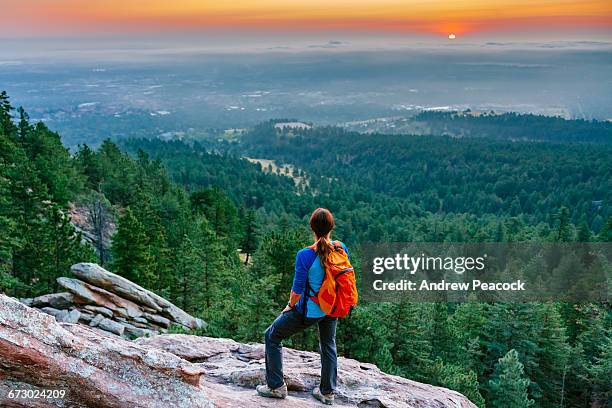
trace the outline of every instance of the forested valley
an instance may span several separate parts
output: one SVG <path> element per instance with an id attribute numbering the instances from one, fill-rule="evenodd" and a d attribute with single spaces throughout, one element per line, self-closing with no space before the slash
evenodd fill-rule
<path id="1" fill-rule="evenodd" d="M 0 291 L 16 297 L 30 297 L 58 290 L 54 278 L 65 275 L 74 262 L 93 261 L 153 291 L 209 323 L 207 330 L 195 334 L 261 342 L 263 331 L 286 304 L 292 280 L 296 252 L 311 241 L 306 218 L 315 207 L 329 207 L 338 221 L 333 235 L 348 245 L 358 270 L 360 243 L 395 241 L 436 242 L 591 241 L 612 242 L 612 145 L 604 143 L 552 143 L 430 136 L 358 134 L 331 127 L 308 129 L 277 128 L 274 122 L 263 123 L 234 140 L 195 142 L 128 139 L 118 144 L 108 139 L 95 149 L 82 145 L 72 153 L 62 145 L 60 136 L 42 123 L 31 123 L 24 109 L 13 109 L 5 92 L 0 97 Z M 376 364 L 386 372 L 460 391 L 481 407 L 601 407 L 611 404 L 612 310 L 609 303 L 363 303 L 339 325 L 338 348 L 341 355 Z M 96 208 L 98 216 L 117 226 L 108 253 L 85 242 L 70 220 L 70 207 Z M 317 350 L 317 332 L 310 330 L 286 342 L 289 347 Z M 276 169 L 244 158 L 274 160 Z"/>
<path id="2" fill-rule="evenodd" d="M 414 118 L 415 122 L 423 124 L 433 134 L 446 134 L 458 137 L 483 137 L 501 140 L 534 140 L 552 142 L 575 142 L 610 143 L 612 136 L 612 122 L 608 121 L 586 120 L 582 119 L 570 120 L 558 117 L 529 114 L 485 112 L 473 112 L 469 109 L 462 112 L 425 111 L 420 113 Z"/>

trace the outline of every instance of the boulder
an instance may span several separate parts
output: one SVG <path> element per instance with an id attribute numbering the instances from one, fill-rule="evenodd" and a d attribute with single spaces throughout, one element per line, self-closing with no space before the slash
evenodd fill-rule
<path id="1" fill-rule="evenodd" d="M 66 292 L 43 295 L 32 299 L 21 299 L 20 302 L 26 305 L 42 309 L 47 313 L 57 317 L 59 321 L 76 322 L 80 321 L 93 327 L 108 328 L 114 334 L 125 332 L 116 323 L 132 325 L 132 329 L 126 334 L 133 336 L 138 333 L 150 335 L 150 330 L 160 333 L 166 332 L 171 325 L 177 325 L 187 330 L 207 327 L 206 323 L 201 320 L 190 315 L 170 302 L 120 276 L 116 275 L 93 263 L 82 263 L 73 265 L 72 270 L 74 274 L 82 279 L 62 277 L 57 278 L 58 283 Z M 100 326 L 101 318 L 93 317 L 99 314 L 115 323 L 105 322 Z M 80 312 L 89 314 L 88 317 L 77 316 L 77 312 L 67 312 L 75 308 Z"/>
<path id="2" fill-rule="evenodd" d="M 159 327 L 159 326 L 149 323 L 145 324 L 133 321 L 130 323 L 134 326 L 141 328 L 155 331 L 157 333 L 164 333 L 168 330 L 167 329 Z"/>
<path id="3" fill-rule="evenodd" d="M 61 310 L 59 314 L 55 316 L 57 321 L 67 323 L 73 323 L 73 324 L 78 322 L 81 315 L 81 313 L 76 309 L 75 309 L 68 310 Z"/>
<path id="4" fill-rule="evenodd" d="M 73 274 L 92 286 L 101 288 L 106 292 L 112 292 L 124 298 L 160 313 L 177 323 L 189 329 L 206 328 L 206 323 L 201 320 L 190 315 L 167 300 L 156 294 L 141 287 L 140 286 L 93 263 L 80 263 L 72 266 L 71 270 Z M 127 315 L 132 318 L 142 315 L 142 309 L 138 308 L 141 313 L 137 315 L 129 314 Z"/>
<path id="5" fill-rule="evenodd" d="M 107 318 L 102 318 L 98 323 L 96 326 L 101 329 L 117 335 L 119 336 L 123 335 L 125 329 L 124 325 L 118 322 L 111 320 Z"/>
<path id="6" fill-rule="evenodd" d="M 150 337 L 159 333 L 150 329 L 140 328 L 128 323 L 124 323 L 124 333 L 128 338 L 135 339 L 141 337 Z"/>
<path id="7" fill-rule="evenodd" d="M 7 407 L 21 406 L 28 407 L 44 406 L 128 408 L 165 408 L 170 406 L 180 408 L 215 407 L 200 379 L 205 369 L 172 354 L 152 347 L 135 344 L 116 336 L 106 336 L 90 328 L 80 325 L 57 323 L 54 318 L 4 295 L 0 295 L 0 390 L 15 389 L 60 389 L 66 391 L 65 397 L 56 405 L 48 401 L 8 399 L 8 392 L 0 392 L 0 406 Z"/>
<path id="8" fill-rule="evenodd" d="M 95 317 L 89 314 L 81 313 L 81 315 L 79 319 L 79 322 L 86 325 L 90 325 L 89 324 L 93 319 Z"/>
<path id="9" fill-rule="evenodd" d="M 104 315 L 105 317 L 112 318 L 113 314 L 112 310 L 109 309 L 104 307 L 91 305 L 86 305 L 85 304 L 84 309 L 88 310 L 94 313 L 94 314 L 98 313 Z"/>
<path id="10" fill-rule="evenodd" d="M 60 277 L 57 280 L 58 284 L 78 297 L 85 300 L 89 303 L 107 308 L 120 315 L 127 317 L 133 317 L 142 316 L 143 312 L 138 305 L 130 301 L 105 290 L 76 279 Z"/>
<path id="11" fill-rule="evenodd" d="M 32 299 L 31 298 L 31 302 L 28 306 L 41 308 L 48 306 L 52 307 L 56 309 L 67 309 L 73 307 L 75 300 L 74 296 L 68 292 L 63 292 L 57 293 L 43 295 Z"/>
<path id="12" fill-rule="evenodd" d="M 144 313 L 143 316 L 146 320 L 157 325 L 167 328 L 170 326 L 170 320 L 158 315 L 148 313 Z"/>
<path id="13" fill-rule="evenodd" d="M 74 275 L 80 279 L 92 285 L 105 289 L 118 295 L 124 298 L 148 307 L 158 312 L 163 309 L 152 299 L 149 291 L 130 281 L 120 276 L 108 271 L 94 263 L 79 263 L 72 266 L 71 270 Z"/>
<path id="14" fill-rule="evenodd" d="M 19 301 L 27 306 L 31 307 L 33 299 L 31 298 L 20 298 Z"/>
<path id="15" fill-rule="evenodd" d="M 102 314 L 99 314 L 94 317 L 94 319 L 93 317 L 89 323 L 90 328 L 91 327 L 95 327 L 105 318 Z"/>
<path id="16" fill-rule="evenodd" d="M 48 314 L 55 317 L 56 316 L 57 316 L 63 311 L 54 308 L 48 307 L 44 307 L 40 309 L 47 314 Z"/>

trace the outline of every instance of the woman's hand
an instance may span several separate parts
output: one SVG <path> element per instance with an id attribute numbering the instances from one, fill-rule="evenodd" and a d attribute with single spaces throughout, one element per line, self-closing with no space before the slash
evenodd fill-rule
<path id="1" fill-rule="evenodd" d="M 287 305 L 283 310 L 281 313 L 284 313 L 290 311 L 298 302 L 301 296 L 301 295 L 291 291 L 289 301 Z"/>

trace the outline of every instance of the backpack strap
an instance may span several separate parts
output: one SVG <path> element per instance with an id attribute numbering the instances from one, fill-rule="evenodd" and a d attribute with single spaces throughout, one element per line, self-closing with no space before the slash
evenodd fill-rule
<path id="1" fill-rule="evenodd" d="M 301 317 L 302 323 L 304 325 L 305 321 L 307 313 L 307 304 L 309 296 L 310 288 L 308 276 L 307 272 L 306 281 L 304 292 L 300 300 L 302 300 L 303 301 Z"/>

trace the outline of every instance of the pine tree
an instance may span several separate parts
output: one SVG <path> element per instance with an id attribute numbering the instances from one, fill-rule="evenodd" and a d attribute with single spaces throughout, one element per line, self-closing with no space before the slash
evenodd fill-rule
<path id="1" fill-rule="evenodd" d="M 595 407 L 599 406 L 603 407 L 608 406 L 612 406 L 612 380 L 611 376 L 612 370 L 612 338 L 607 336 L 602 339 L 600 347 L 600 356 L 596 357 L 593 365 L 588 369 L 589 379 L 592 389 L 591 406 Z"/>
<path id="2" fill-rule="evenodd" d="M 268 274 L 258 275 L 257 270 L 240 268 L 235 270 L 235 279 L 233 279 L 232 298 L 240 298 L 241 302 L 231 302 L 228 308 L 231 315 L 225 319 L 230 333 L 235 333 L 237 338 L 242 341 L 251 341 L 262 342 L 262 334 L 271 323 L 279 312 L 279 308 L 272 296 L 278 285 L 278 275 Z"/>
<path id="3" fill-rule="evenodd" d="M 181 308 L 189 313 L 193 313 L 195 308 L 201 302 L 202 290 L 202 283 L 200 279 L 199 273 L 202 267 L 201 263 L 201 258 L 198 250 L 189 237 L 185 236 L 183 242 L 179 248 L 176 255 L 177 260 L 175 266 L 174 271 L 176 278 L 176 288 L 178 293 L 174 297 L 175 301 L 181 306 Z"/>
<path id="4" fill-rule="evenodd" d="M 423 303 L 410 303 L 405 301 L 396 304 L 390 305 L 389 312 L 379 323 L 390 322 L 388 341 L 393 344 L 391 351 L 394 363 L 401 375 L 420 380 L 426 380 L 429 366 L 433 363 L 431 357 L 433 349 L 429 327 L 428 315 L 431 311 L 430 305 Z"/>
<path id="5" fill-rule="evenodd" d="M 19 280 L 15 275 L 13 260 L 13 251 L 21 246 L 17 217 L 18 212 L 17 205 L 13 192 L 15 186 L 14 177 L 23 171 L 23 164 L 26 158 L 24 153 L 15 142 L 17 137 L 17 130 L 12 120 L 11 111 L 13 110 L 6 92 L 2 91 L 0 95 L 0 292 L 6 292 L 18 285 Z"/>
<path id="6" fill-rule="evenodd" d="M 434 302 L 429 306 L 427 319 L 429 323 L 427 331 L 432 349 L 432 354 L 441 357 L 446 360 L 455 352 L 457 340 L 454 336 L 454 332 L 449 328 L 448 304 L 443 302 Z"/>
<path id="7" fill-rule="evenodd" d="M 130 207 L 127 207 L 119 220 L 117 232 L 113 237 L 111 251 L 113 256 L 112 265 L 114 272 L 142 286 L 151 288 L 151 284 L 155 281 L 154 261 L 150 253 L 148 245 L 148 238 L 144 226 L 134 215 Z"/>
<path id="8" fill-rule="evenodd" d="M 466 396 L 472 402 L 479 407 L 485 408 L 485 401 L 480 393 L 479 388 L 478 376 L 473 370 L 466 370 L 463 366 L 451 364 L 445 364 L 441 359 L 437 359 L 431 367 L 432 377 L 432 382 L 436 385 L 442 386 L 459 392 Z"/>
<path id="9" fill-rule="evenodd" d="M 258 251 L 261 255 L 255 257 L 254 264 L 255 269 L 266 270 L 273 274 L 278 275 L 278 285 L 274 292 L 274 298 L 278 307 L 287 303 L 294 276 L 296 253 L 303 248 L 304 241 L 301 237 L 300 231 L 296 230 L 290 229 L 281 225 L 278 231 L 272 231 L 264 236 Z"/>
<path id="10" fill-rule="evenodd" d="M 597 237 L 599 242 L 612 242 L 612 216 L 609 216 L 608 218 Z"/>
<path id="11" fill-rule="evenodd" d="M 229 198 L 218 188 L 212 188 L 199 191 L 191 194 L 190 198 L 194 212 L 205 216 L 211 225 L 219 240 L 223 242 L 228 248 L 233 245 L 234 249 L 236 245 L 235 238 L 237 237 L 239 229 L 238 220 L 238 216 L 236 208 Z"/>
<path id="12" fill-rule="evenodd" d="M 73 161 L 68 151 L 62 144 L 58 134 L 49 130 L 44 123 L 40 122 L 31 127 L 20 124 L 19 129 L 25 133 L 19 136 L 19 140 L 26 152 L 41 181 L 45 184 L 50 197 L 60 205 L 66 205 L 70 199 L 82 191 L 84 183 L 84 177 L 78 173 Z M 22 121 L 27 120 L 22 116 Z"/>
<path id="13" fill-rule="evenodd" d="M 104 176 L 98 154 L 91 149 L 87 144 L 80 145 L 74 157 L 75 163 L 80 172 L 86 177 L 86 185 L 92 190 L 99 191 L 101 182 L 102 182 Z"/>
<path id="14" fill-rule="evenodd" d="M 196 265 L 186 266 L 185 272 L 192 274 L 187 284 L 197 286 L 192 292 L 198 292 L 192 309 L 205 312 L 207 317 L 214 314 L 217 303 L 226 298 L 231 284 L 231 280 L 229 274 L 229 268 L 224 264 L 223 253 L 223 248 L 217 240 L 215 234 L 212 230 L 211 226 L 205 218 L 200 218 L 195 220 L 194 224 L 195 226 L 190 235 L 190 242 L 186 249 L 189 251 L 191 260 Z M 184 296 L 189 294 L 185 292 Z"/>
<path id="15" fill-rule="evenodd" d="M 563 397 L 565 386 L 564 382 L 565 380 L 564 376 L 567 371 L 571 349 L 567 341 L 566 330 L 560 315 L 557 304 L 551 303 L 545 303 L 534 317 L 536 321 L 540 322 L 540 332 L 536 339 L 538 347 L 538 351 L 536 357 L 538 363 L 530 377 L 538 386 L 541 390 L 541 398 L 538 398 L 538 405 L 545 407 L 558 407 Z"/>
<path id="16" fill-rule="evenodd" d="M 454 349 L 454 361 L 456 361 L 463 367 L 474 370 L 478 376 L 484 375 L 485 366 L 481 360 L 482 354 L 481 333 L 487 320 L 485 304 L 474 300 L 471 300 L 459 305 L 451 317 L 449 324 L 454 336 L 457 340 Z"/>
<path id="17" fill-rule="evenodd" d="M 46 216 L 46 224 L 43 233 L 38 238 L 39 253 L 46 258 L 41 269 L 37 271 L 37 281 L 40 288 L 40 293 L 57 292 L 59 289 L 56 279 L 61 276 L 65 276 L 72 265 L 78 262 L 86 262 L 94 260 L 94 254 L 93 249 L 86 244 L 82 244 L 81 234 L 76 232 L 70 221 L 70 217 L 57 205 L 53 205 L 48 208 Z M 39 250 L 44 247 L 44 252 Z"/>
<path id="18" fill-rule="evenodd" d="M 21 106 L 17 110 L 18 115 L 19 113 L 18 132 L 19 138 L 24 139 L 27 137 L 28 133 L 32 131 L 32 127 L 29 122 L 29 116 Z"/>
<path id="19" fill-rule="evenodd" d="M 577 241 L 581 243 L 590 242 L 591 240 L 591 232 L 589 227 L 585 220 L 580 225 L 578 230 L 577 237 Z"/>
<path id="20" fill-rule="evenodd" d="M 0 134 L 7 136 L 11 136 L 16 137 L 16 128 L 13 122 L 11 113 L 14 109 L 10 103 L 8 95 L 6 91 L 0 91 Z"/>
<path id="21" fill-rule="evenodd" d="M 17 281 L 11 274 L 13 257 L 13 250 L 18 244 L 18 233 L 16 220 L 14 218 L 16 211 L 11 193 L 10 167 L 14 159 L 16 147 L 6 134 L 0 128 L 0 292 L 5 292 L 16 285 Z"/>
<path id="22" fill-rule="evenodd" d="M 100 189 L 105 195 L 109 201 L 115 205 L 126 206 L 137 203 L 134 197 L 134 193 L 137 189 L 135 178 L 137 170 L 136 166 L 132 159 L 122 154 L 117 145 L 107 139 L 102 144 L 96 153 L 100 170 L 102 174 L 100 185 Z"/>
<path id="23" fill-rule="evenodd" d="M 499 359 L 489 383 L 490 394 L 488 399 L 490 407 L 497 408 L 526 408 L 534 404 L 534 401 L 529 399 L 528 395 L 529 379 L 524 377 L 523 366 L 519 360 L 518 353 L 512 348 L 503 358 Z"/>
<path id="24" fill-rule="evenodd" d="M 146 245 L 150 261 L 148 278 L 149 280 L 145 285 L 163 296 L 170 290 L 172 278 L 170 264 L 170 252 L 167 246 L 165 229 L 162 224 L 158 202 L 152 195 L 140 189 L 138 189 L 135 195 L 136 201 L 131 207 L 134 216 L 143 226 L 146 238 Z"/>
<path id="25" fill-rule="evenodd" d="M 553 217 L 557 223 L 553 238 L 557 242 L 567 242 L 571 241 L 572 233 L 571 235 L 570 216 L 569 210 L 565 207 L 561 207 L 558 213 Z"/>
<path id="26" fill-rule="evenodd" d="M 258 228 L 255 211 L 251 209 L 244 209 L 243 212 L 244 214 L 242 223 L 244 227 L 244 231 L 242 237 L 240 245 L 242 252 L 246 255 L 244 264 L 248 266 L 249 259 L 253 252 L 257 249 L 258 233 Z"/>

